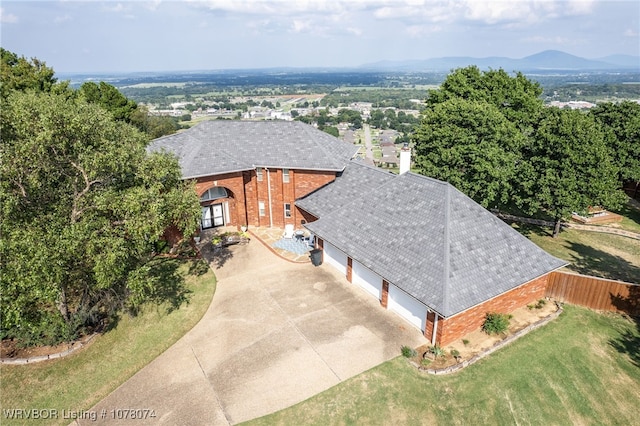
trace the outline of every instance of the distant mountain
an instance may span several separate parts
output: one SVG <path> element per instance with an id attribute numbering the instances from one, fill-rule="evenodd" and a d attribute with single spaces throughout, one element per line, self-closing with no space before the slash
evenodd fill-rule
<path id="1" fill-rule="evenodd" d="M 445 57 L 420 60 L 396 61 L 382 61 L 361 66 L 360 68 L 370 70 L 399 71 L 448 71 L 454 68 L 465 67 L 471 65 L 475 65 L 482 69 L 492 68 L 496 69 L 501 68 L 507 71 L 549 71 L 556 70 L 561 71 L 614 70 L 627 69 L 640 71 L 640 56 L 614 55 L 596 59 L 587 59 L 556 50 L 549 50 L 519 59 L 503 57 L 487 57 L 483 58 L 463 57 Z"/>

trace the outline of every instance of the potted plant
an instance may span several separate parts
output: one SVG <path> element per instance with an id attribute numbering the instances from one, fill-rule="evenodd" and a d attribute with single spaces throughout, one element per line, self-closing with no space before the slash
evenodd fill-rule
<path id="1" fill-rule="evenodd" d="M 241 230 L 244 234 L 246 232 L 248 228 L 246 224 L 244 224 L 241 226 Z"/>

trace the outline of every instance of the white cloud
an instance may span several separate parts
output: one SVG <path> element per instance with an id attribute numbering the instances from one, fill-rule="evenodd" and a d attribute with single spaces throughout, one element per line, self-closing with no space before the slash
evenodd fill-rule
<path id="1" fill-rule="evenodd" d="M 297 33 L 305 32 L 311 29 L 312 25 L 308 21 L 294 20 L 291 28 L 292 32 Z"/>
<path id="2" fill-rule="evenodd" d="M 10 24 L 17 23 L 19 20 L 17 16 L 13 14 L 9 13 L 7 14 L 3 8 L 0 8 L 0 22 L 3 23 Z"/>
<path id="3" fill-rule="evenodd" d="M 630 28 L 624 32 L 624 36 L 627 37 L 638 37 L 639 34 L 638 31 Z"/>
<path id="4" fill-rule="evenodd" d="M 568 14 L 575 15 L 583 15 L 588 14 L 592 12 L 595 5 L 595 0 L 569 0 L 566 5 L 566 10 Z"/>
<path id="5" fill-rule="evenodd" d="M 66 14 L 61 16 L 56 16 L 54 19 L 54 23 L 57 24 L 61 24 L 65 22 L 68 22 L 72 20 L 72 18 L 70 15 Z"/>
<path id="6" fill-rule="evenodd" d="M 405 28 L 405 33 L 411 37 L 416 38 L 422 37 L 426 35 L 436 33 L 441 31 L 444 29 L 439 25 L 411 25 Z"/>
<path id="7" fill-rule="evenodd" d="M 144 3 L 145 8 L 148 10 L 152 11 L 156 11 L 162 2 L 161 0 L 154 0 L 152 1 L 148 1 Z"/>
<path id="8" fill-rule="evenodd" d="M 108 6 L 105 4 L 103 8 L 107 11 L 117 13 L 121 12 L 125 10 L 125 6 L 121 3 L 116 3 L 118 4 Z"/>
<path id="9" fill-rule="evenodd" d="M 435 0 L 413 1 L 371 1 L 365 2 L 374 8 L 373 15 L 379 19 L 398 19 L 406 18 L 414 21 L 421 20 L 429 22 L 478 22 L 493 25 L 514 22 L 525 23 L 533 23 L 565 16 L 585 15 L 593 12 L 595 0 Z"/>

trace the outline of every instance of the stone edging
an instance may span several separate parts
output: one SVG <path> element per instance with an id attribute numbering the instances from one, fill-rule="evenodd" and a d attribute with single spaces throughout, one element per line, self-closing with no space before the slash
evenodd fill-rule
<path id="1" fill-rule="evenodd" d="M 55 359 L 63 358 L 80 349 L 89 343 L 98 333 L 93 333 L 86 341 L 82 342 L 77 341 L 72 343 L 72 347 L 64 351 L 52 354 L 45 355 L 32 357 L 28 358 L 0 358 L 0 364 L 15 365 L 21 365 L 35 363 Z"/>
<path id="2" fill-rule="evenodd" d="M 557 311 L 516 332 L 512 335 L 496 343 L 491 347 L 476 355 L 470 359 L 456 364 L 452 366 L 446 367 L 439 369 L 430 369 L 419 365 L 412 361 L 408 362 L 420 371 L 421 371 L 434 375 L 441 375 L 454 373 L 476 362 L 519 338 L 533 330 L 538 328 L 557 318 L 563 311 L 562 306 L 556 301 Z"/>

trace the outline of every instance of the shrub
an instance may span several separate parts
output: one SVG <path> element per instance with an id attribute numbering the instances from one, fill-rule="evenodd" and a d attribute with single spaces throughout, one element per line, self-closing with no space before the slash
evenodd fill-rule
<path id="1" fill-rule="evenodd" d="M 531 304 L 527 305 L 528 309 L 531 310 L 535 309 L 539 309 L 543 308 L 546 304 L 546 300 L 542 299 L 541 299 L 535 304 Z"/>
<path id="2" fill-rule="evenodd" d="M 433 345 L 429 350 L 430 353 L 436 358 L 445 356 L 445 351 L 438 345 Z"/>
<path id="3" fill-rule="evenodd" d="M 401 349 L 402 355 L 407 358 L 411 358 L 416 356 L 417 354 L 416 350 L 410 347 L 406 346 L 402 346 Z"/>
<path id="4" fill-rule="evenodd" d="M 467 339 L 462 339 L 462 343 L 466 346 L 471 342 Z"/>
<path id="5" fill-rule="evenodd" d="M 460 357 L 461 356 L 459 351 L 456 349 L 452 349 L 450 352 L 452 356 L 453 356 L 456 361 L 458 361 Z"/>
<path id="6" fill-rule="evenodd" d="M 506 332 L 508 329 L 510 320 L 512 316 L 507 314 L 493 313 L 487 313 L 482 327 L 483 331 L 490 335 L 500 334 Z"/>

